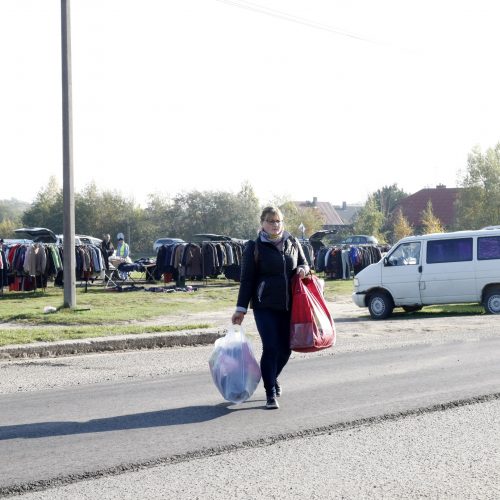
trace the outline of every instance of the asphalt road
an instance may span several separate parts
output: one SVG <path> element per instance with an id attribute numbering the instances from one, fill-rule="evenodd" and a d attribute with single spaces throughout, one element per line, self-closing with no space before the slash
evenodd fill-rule
<path id="1" fill-rule="evenodd" d="M 125 379 L 108 377 L 103 365 L 101 382 L 73 382 L 53 389 L 33 387 L 16 393 L 8 383 L 0 396 L 0 495 L 24 493 L 25 498 L 354 498 L 366 497 L 393 498 L 423 497 L 499 498 L 500 475 L 499 440 L 500 336 L 477 334 L 469 337 L 462 335 L 442 341 L 310 356 L 298 356 L 291 360 L 283 379 L 284 389 L 280 411 L 265 411 L 261 386 L 249 401 L 239 406 L 223 402 L 212 383 L 206 366 L 156 374 L 150 358 L 166 351 L 141 352 L 140 359 L 150 367 L 150 375 Z M 206 352 L 206 348 L 170 349 L 168 359 L 185 358 L 186 352 Z M 0 364 L 0 375 L 17 370 L 21 363 Z M 28 378 L 37 372 L 38 362 L 28 362 L 23 366 Z M 65 358 L 44 363 L 51 365 L 72 363 Z M 106 355 L 130 357 L 133 353 Z"/>
<path id="2" fill-rule="evenodd" d="M 342 428 L 321 434 L 272 442 L 261 446 L 235 449 L 187 460 L 180 460 L 89 480 L 84 480 L 22 495 L 27 500 L 107 499 L 112 500 L 163 499 L 200 499 L 207 500 L 230 499 L 260 500 L 269 499 L 425 499 L 496 499 L 500 498 L 499 464 L 500 404 L 498 400 L 407 416 L 396 420 L 384 419 L 368 424 Z"/>

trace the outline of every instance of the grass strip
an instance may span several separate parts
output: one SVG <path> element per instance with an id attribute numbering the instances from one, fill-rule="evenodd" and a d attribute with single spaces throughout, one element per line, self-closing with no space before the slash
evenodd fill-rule
<path id="1" fill-rule="evenodd" d="M 126 326 L 115 325 L 103 328 L 102 326 L 82 326 L 76 327 L 72 326 L 47 328 L 45 327 L 39 327 L 27 329 L 17 329 L 15 328 L 3 330 L 0 335 L 0 346 L 5 346 L 15 344 L 26 344 L 34 342 L 52 342 L 64 340 L 70 340 L 83 339 L 107 336 L 113 336 L 133 334 L 156 333 L 165 333 L 175 331 L 181 331 L 210 328 L 214 325 L 207 323 L 198 323 L 196 324 L 174 325 L 158 325 L 144 326 L 140 325 Z"/>
<path id="2" fill-rule="evenodd" d="M 217 310 L 235 304 L 237 287 L 212 289 L 200 289 L 194 292 L 160 293 L 147 292 L 143 290 L 132 292 L 110 292 L 102 288 L 91 288 L 87 293 L 77 288 L 76 307 L 72 309 L 62 307 L 63 298 L 61 289 L 47 288 L 45 292 L 9 292 L 0 301 L 0 323 L 16 324 L 20 326 L 45 325 L 73 325 L 96 324 L 107 325 L 132 321 L 143 321 L 166 316 Z M 44 308 L 51 305 L 57 311 L 46 314 Z"/>

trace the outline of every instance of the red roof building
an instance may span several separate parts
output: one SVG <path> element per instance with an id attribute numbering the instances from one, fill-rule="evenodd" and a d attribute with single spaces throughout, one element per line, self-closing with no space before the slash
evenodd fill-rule
<path id="1" fill-rule="evenodd" d="M 445 228 L 449 227 L 455 222 L 456 212 L 455 203 L 461 188 L 445 188 L 447 186 L 439 185 L 435 188 L 425 188 L 401 200 L 396 206 L 393 212 L 394 214 L 400 208 L 404 216 L 413 227 L 418 227 L 422 225 L 421 214 L 427 207 L 428 202 L 431 201 L 433 214 L 437 217 Z"/>

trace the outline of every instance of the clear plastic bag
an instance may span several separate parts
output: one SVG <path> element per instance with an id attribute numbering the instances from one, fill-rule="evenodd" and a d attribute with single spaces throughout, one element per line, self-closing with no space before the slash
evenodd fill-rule
<path id="1" fill-rule="evenodd" d="M 244 333 L 243 328 L 237 325 L 231 325 L 226 335 L 216 340 L 213 351 L 209 359 L 209 366 L 213 381 L 224 399 L 234 403 L 242 403 L 251 397 L 260 382 L 261 374 L 259 365 L 253 353 L 251 343 Z"/>

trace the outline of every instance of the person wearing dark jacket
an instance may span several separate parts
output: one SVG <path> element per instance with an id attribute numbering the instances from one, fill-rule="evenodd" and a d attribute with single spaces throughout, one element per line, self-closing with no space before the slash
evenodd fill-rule
<path id="1" fill-rule="evenodd" d="M 241 325 L 250 304 L 253 309 L 254 317 L 263 348 L 260 364 L 263 382 L 266 393 L 266 409 L 279 409 L 277 397 L 281 396 L 282 388 L 278 381 L 278 377 L 286 364 L 291 354 L 289 343 L 291 308 L 291 277 L 297 273 L 302 279 L 310 271 L 301 246 L 298 240 L 284 230 L 282 211 L 275 207 L 266 207 L 261 214 L 261 227 L 257 239 L 248 242 L 243 252 L 240 283 L 236 309 L 232 317 L 232 323 Z"/>
<path id="2" fill-rule="evenodd" d="M 103 239 L 101 244 L 101 248 L 104 259 L 105 265 L 106 270 L 109 271 L 109 257 L 113 255 L 115 251 L 113 244 L 111 240 L 110 234 L 104 234 Z"/>

